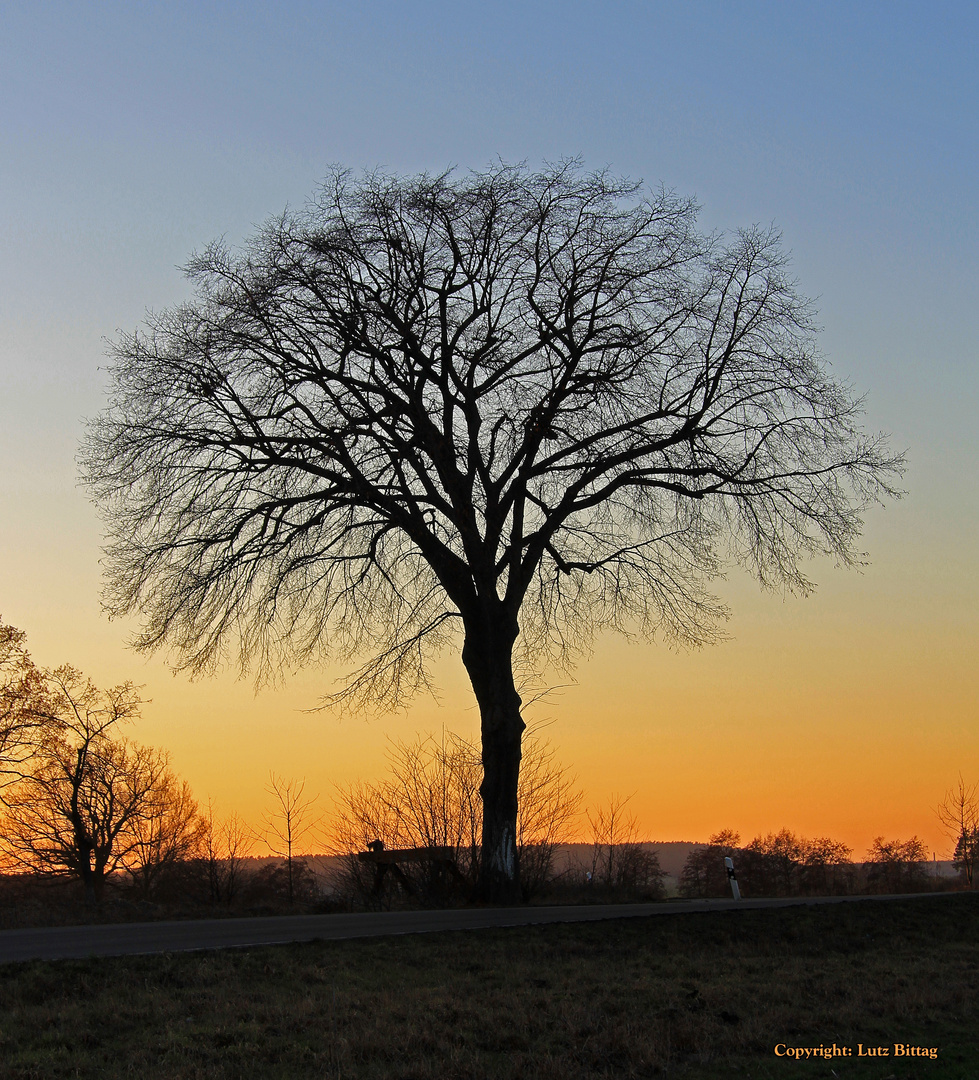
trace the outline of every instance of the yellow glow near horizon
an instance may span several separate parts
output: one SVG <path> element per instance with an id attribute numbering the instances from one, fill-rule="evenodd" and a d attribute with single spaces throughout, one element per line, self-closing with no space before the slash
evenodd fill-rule
<path id="1" fill-rule="evenodd" d="M 661 644 L 602 637 L 571 679 L 558 673 L 548 676 L 557 689 L 528 710 L 528 719 L 555 747 L 559 758 L 576 775 L 588 806 L 596 807 L 615 795 L 626 797 L 644 838 L 702 841 L 719 828 L 736 828 L 744 840 L 786 827 L 801 835 L 840 838 L 861 858 L 875 835 L 903 839 L 917 833 L 940 858 L 950 853 L 933 809 L 961 772 L 967 780 L 979 777 L 979 675 L 973 659 L 977 617 L 967 578 L 955 593 L 933 561 L 917 572 L 917 588 L 908 588 L 906 539 L 899 538 L 900 508 L 873 522 L 880 558 L 861 575 L 819 566 L 820 590 L 808 599 L 767 595 L 741 576 L 721 585 L 733 612 L 727 642 L 702 650 L 674 652 Z M 143 660 L 120 647 L 120 628 L 94 615 L 97 580 L 90 569 L 73 605 L 40 604 L 28 577 L 18 580 L 14 607 L 3 611 L 4 620 L 26 629 L 35 659 L 43 665 L 71 661 L 104 686 L 128 678 L 146 686 L 148 701 L 131 735 L 166 749 L 201 801 L 211 798 L 219 816 L 235 811 L 257 825 L 268 802 L 268 772 L 304 778 L 327 817 L 336 785 L 383 776 L 389 740 L 448 730 L 477 739 L 479 719 L 458 656 L 448 654 L 435 665 L 442 702 L 420 699 L 404 714 L 368 720 L 307 712 L 332 685 L 338 671 L 306 670 L 260 692 L 229 673 L 195 682 L 169 673 L 161 658 Z M 578 839 L 588 839 L 583 817 Z"/>

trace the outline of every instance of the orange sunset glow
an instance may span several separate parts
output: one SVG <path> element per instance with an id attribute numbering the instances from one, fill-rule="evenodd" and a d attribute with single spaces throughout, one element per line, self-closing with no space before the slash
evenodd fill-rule
<path id="1" fill-rule="evenodd" d="M 867 544 L 877 549 L 875 561 L 860 573 L 819 565 L 820 588 L 808 598 L 766 594 L 742 573 L 719 585 L 732 610 L 725 643 L 691 651 L 605 635 L 572 674 L 548 672 L 549 695 L 529 708 L 528 722 L 555 746 L 593 808 L 615 795 L 628 796 L 642 834 L 656 840 L 698 840 L 729 826 L 746 838 L 787 827 L 806 836 L 827 835 L 848 843 L 858 859 L 876 836 L 919 835 L 941 859 L 949 850 L 933 808 L 979 753 L 975 714 L 979 677 L 972 663 L 975 609 L 965 611 L 951 588 L 943 592 L 938 566 L 914 583 L 899 571 L 903 527 L 909 517 L 907 501 L 871 515 Z M 281 686 L 259 688 L 230 672 L 196 681 L 169 672 L 161 659 L 144 660 L 112 645 L 124 628 L 92 618 L 87 634 L 32 632 L 28 641 L 39 664 L 69 660 L 105 686 L 128 678 L 144 686 L 147 702 L 132 735 L 167 750 L 200 799 L 210 797 L 222 813 L 236 812 L 256 823 L 267 805 L 268 773 L 305 777 L 327 819 L 335 787 L 383 774 L 389 741 L 446 730 L 477 738 L 478 714 L 457 655 L 445 655 L 437 665 L 440 701 L 422 697 L 401 714 L 363 718 L 312 711 L 341 669 L 309 670 L 284 677 Z M 38 590 L 6 586 L 10 622 L 37 604 Z M 588 822 L 582 817 L 578 837 L 588 839 Z M 88 571 L 89 589 L 96 590 L 96 575 Z M 63 619 L 79 618 L 69 606 Z"/>

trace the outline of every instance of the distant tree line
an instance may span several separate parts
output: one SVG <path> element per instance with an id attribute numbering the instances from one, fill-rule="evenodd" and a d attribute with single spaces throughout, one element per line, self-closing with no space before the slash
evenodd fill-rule
<path id="1" fill-rule="evenodd" d="M 724 861 L 729 856 L 734 863 L 740 889 L 744 896 L 774 896 L 845 895 L 859 892 L 885 894 L 925 891 L 934 884 L 927 860 L 927 849 L 916 835 L 907 840 L 887 840 L 881 835 L 874 840 L 863 862 L 853 862 L 851 849 L 844 843 L 824 837 L 812 838 L 797 836 L 787 829 L 755 838 L 742 847 L 738 832 L 728 829 L 712 835 L 707 844 L 692 851 L 686 861 L 679 879 L 679 893 L 686 897 L 722 897 L 732 895 Z"/>

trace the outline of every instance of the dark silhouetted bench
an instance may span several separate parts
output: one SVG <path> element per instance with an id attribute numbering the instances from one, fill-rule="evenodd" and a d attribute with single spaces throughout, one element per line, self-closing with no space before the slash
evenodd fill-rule
<path id="1" fill-rule="evenodd" d="M 465 879 L 459 870 L 455 858 L 455 850 L 451 847 L 436 846 L 405 849 L 386 849 L 382 840 L 375 840 L 368 844 L 368 851 L 358 853 L 358 860 L 375 864 L 375 878 L 372 892 L 376 895 L 382 891 L 385 874 L 390 871 L 409 895 L 416 895 L 416 887 L 401 869 L 401 864 L 420 863 L 427 864 L 436 870 L 446 874 L 464 888 L 468 887 Z"/>

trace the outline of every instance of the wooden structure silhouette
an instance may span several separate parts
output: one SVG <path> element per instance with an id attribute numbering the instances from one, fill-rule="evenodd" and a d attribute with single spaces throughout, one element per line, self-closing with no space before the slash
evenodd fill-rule
<path id="1" fill-rule="evenodd" d="M 375 864 L 375 877 L 372 890 L 374 896 L 380 895 L 383 890 L 386 873 L 390 871 L 408 895 L 417 896 L 417 887 L 401 869 L 401 864 L 421 863 L 429 865 L 440 876 L 453 880 L 468 890 L 469 884 L 458 869 L 454 848 L 447 846 L 435 846 L 405 849 L 386 849 L 382 840 L 374 840 L 368 844 L 368 851 L 358 853 L 358 860 Z"/>

